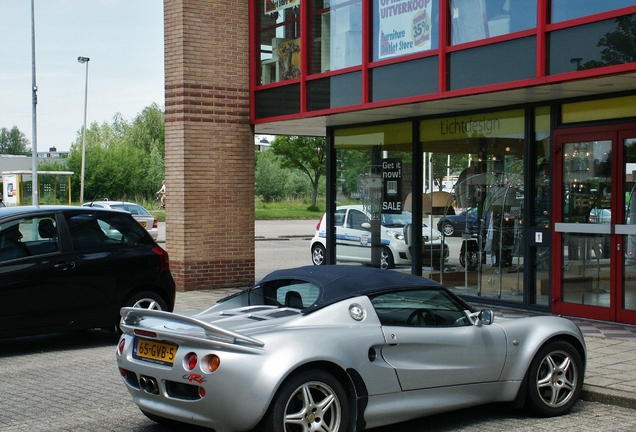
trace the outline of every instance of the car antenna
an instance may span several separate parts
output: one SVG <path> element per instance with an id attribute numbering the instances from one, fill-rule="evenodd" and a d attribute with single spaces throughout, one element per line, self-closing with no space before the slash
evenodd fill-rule
<path id="1" fill-rule="evenodd" d="M 99 194 L 100 194 L 102 187 L 100 187 L 97 192 L 93 197 L 91 201 L 90 202 L 89 207 L 93 207 L 93 204 Z"/>

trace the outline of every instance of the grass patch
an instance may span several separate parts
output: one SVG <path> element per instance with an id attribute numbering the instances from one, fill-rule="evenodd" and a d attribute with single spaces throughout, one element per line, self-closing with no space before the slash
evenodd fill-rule
<path id="1" fill-rule="evenodd" d="M 278 202 L 264 203 L 259 200 L 255 200 L 255 219 L 259 220 L 274 219 L 318 219 L 325 213 L 325 204 L 320 204 L 315 207 L 311 207 L 310 203 L 298 200 L 291 200 Z"/>

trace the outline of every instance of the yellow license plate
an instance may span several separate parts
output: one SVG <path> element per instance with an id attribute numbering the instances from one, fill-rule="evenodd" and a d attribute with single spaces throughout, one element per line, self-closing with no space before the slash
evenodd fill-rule
<path id="1" fill-rule="evenodd" d="M 178 345 L 160 342 L 139 338 L 135 338 L 133 350 L 133 357 L 139 359 L 172 366 L 178 349 Z"/>
<path id="2" fill-rule="evenodd" d="M 146 227 L 146 223 L 147 222 L 143 221 L 138 222 L 142 225 L 141 226 L 145 228 Z"/>

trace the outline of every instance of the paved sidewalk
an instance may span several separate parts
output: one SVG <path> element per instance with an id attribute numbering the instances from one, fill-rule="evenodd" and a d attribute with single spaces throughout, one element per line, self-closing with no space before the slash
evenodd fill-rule
<path id="1" fill-rule="evenodd" d="M 582 397 L 583 400 L 591 401 L 620 406 L 627 408 L 636 409 L 636 326 L 626 326 L 586 320 L 572 319 L 583 331 L 588 351 L 588 360 Z M 238 291 L 235 289 L 220 289 L 183 292 L 177 292 L 175 311 L 204 309 L 213 305 L 217 300 Z M 525 311 L 493 308 L 496 316 L 510 318 L 516 318 L 529 315 Z"/>

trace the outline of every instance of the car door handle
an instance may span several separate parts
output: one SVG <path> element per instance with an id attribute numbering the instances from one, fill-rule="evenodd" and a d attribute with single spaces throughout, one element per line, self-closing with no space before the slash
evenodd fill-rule
<path id="1" fill-rule="evenodd" d="M 68 262 L 64 262 L 53 265 L 54 269 L 61 271 L 65 271 L 70 270 L 74 268 L 76 264 L 72 261 Z"/>

